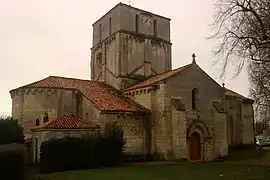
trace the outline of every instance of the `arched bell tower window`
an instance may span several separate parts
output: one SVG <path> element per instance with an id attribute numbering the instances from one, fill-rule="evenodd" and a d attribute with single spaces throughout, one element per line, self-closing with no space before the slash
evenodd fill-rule
<path id="1" fill-rule="evenodd" d="M 193 88 L 192 91 L 192 110 L 197 110 L 198 106 L 198 92 L 199 94 L 198 88 Z"/>
<path id="2" fill-rule="evenodd" d="M 47 112 L 45 112 L 43 120 L 43 123 L 47 123 L 49 121 L 49 117 Z"/>
<path id="3" fill-rule="evenodd" d="M 135 17 L 135 30 L 137 34 L 139 30 L 139 16 L 137 14 Z"/>
<path id="4" fill-rule="evenodd" d="M 97 66 L 101 66 L 102 64 L 102 54 L 100 51 L 96 56 L 96 62 Z"/>
<path id="5" fill-rule="evenodd" d="M 112 26 L 111 20 L 111 16 L 109 19 L 109 35 L 111 35 L 112 31 L 112 29 L 111 24 Z"/>
<path id="6" fill-rule="evenodd" d="M 100 24 L 99 27 L 99 42 L 101 42 L 102 36 L 102 24 Z"/>
<path id="7" fill-rule="evenodd" d="M 77 92 L 76 95 L 76 117 L 79 118 L 80 106 L 81 108 L 82 100 L 82 94 L 79 92 Z"/>
<path id="8" fill-rule="evenodd" d="M 40 123 L 39 118 L 38 120 L 37 118 L 35 122 L 37 127 L 38 125 L 39 127 Z"/>
<path id="9" fill-rule="evenodd" d="M 153 22 L 153 26 L 154 36 L 157 36 L 157 21 L 155 19 Z"/>

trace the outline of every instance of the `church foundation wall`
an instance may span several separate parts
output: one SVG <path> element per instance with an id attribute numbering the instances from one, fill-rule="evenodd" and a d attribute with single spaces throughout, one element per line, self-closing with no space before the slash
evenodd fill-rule
<path id="1" fill-rule="evenodd" d="M 173 154 L 175 159 L 188 159 L 188 152 L 186 132 L 186 120 L 185 111 L 183 110 L 177 110 L 174 108 L 172 108 L 172 144 Z"/>
<path id="2" fill-rule="evenodd" d="M 47 112 L 49 120 L 53 120 L 57 118 L 66 114 L 72 114 L 76 115 L 77 108 L 76 107 L 76 100 L 75 96 L 78 91 L 70 90 L 60 89 L 38 88 L 29 88 L 25 89 L 21 89 L 15 90 L 19 92 L 12 92 L 12 107 L 14 104 L 14 108 L 12 110 L 12 116 L 17 119 L 18 119 L 20 124 L 24 127 L 24 134 L 31 134 L 29 128 L 36 126 L 36 119 L 39 119 L 40 125 L 43 123 L 43 118 Z"/>
<path id="3" fill-rule="evenodd" d="M 225 113 L 218 113 L 216 110 L 214 113 L 214 151 L 213 158 L 222 157 L 226 156 L 228 153 L 228 149 L 227 132 L 227 118 Z"/>
<path id="4" fill-rule="evenodd" d="M 243 144 L 249 145 L 251 144 L 255 144 L 254 139 L 255 135 L 254 128 L 254 117 L 252 104 L 247 104 L 243 103 L 242 105 L 242 109 L 243 129 L 243 136 L 242 134 L 243 140 Z"/>
<path id="5" fill-rule="evenodd" d="M 172 123 L 171 104 L 171 100 L 168 95 L 167 86 L 167 84 L 163 83 L 159 84 L 157 90 L 155 91 L 154 100 L 152 106 L 152 148 L 155 154 L 159 155 L 160 157 L 161 158 L 168 159 L 172 158 L 173 154 L 172 153 Z"/>
<path id="6" fill-rule="evenodd" d="M 81 108 L 82 106 L 81 112 L 82 110 L 81 115 L 83 116 L 80 118 L 86 121 L 89 121 L 94 124 L 99 123 L 100 115 L 100 110 L 95 107 L 94 106 L 91 102 L 90 100 L 83 96 L 82 101 Z"/>
<path id="7" fill-rule="evenodd" d="M 143 116 L 136 115 L 130 114 L 116 114 L 118 113 L 112 114 L 108 114 L 102 113 L 100 116 L 100 120 L 98 124 L 100 125 L 102 130 L 104 130 L 105 126 L 106 123 L 115 121 L 119 123 L 122 127 L 124 131 L 124 138 L 126 139 L 126 143 L 125 152 L 127 153 L 138 154 L 147 153 L 145 135 L 145 128 L 143 122 L 144 121 Z"/>
<path id="8" fill-rule="evenodd" d="M 98 131 L 88 130 L 40 130 L 42 131 L 38 131 L 32 132 L 32 141 L 33 145 L 32 146 L 33 158 L 33 162 L 35 162 L 35 153 L 37 153 L 38 162 L 40 159 L 40 149 L 42 142 L 47 141 L 54 138 L 74 137 L 80 137 L 83 135 L 92 134 L 97 132 Z M 36 142 L 37 144 L 37 145 L 35 144 Z M 37 148 L 37 149 L 34 148 L 38 147 Z"/>

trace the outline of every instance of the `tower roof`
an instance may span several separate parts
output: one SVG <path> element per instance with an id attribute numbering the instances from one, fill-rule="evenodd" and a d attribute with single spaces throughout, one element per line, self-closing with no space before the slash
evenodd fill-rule
<path id="1" fill-rule="evenodd" d="M 106 13 L 91 25 L 94 25 L 101 20 L 101 19 L 114 10 L 119 7 L 124 7 L 134 9 L 140 11 L 144 13 L 151 14 L 155 16 L 169 20 L 171 20 L 171 19 L 164 16 L 159 15 L 145 10 L 134 7 L 130 5 L 125 4 L 121 2 L 119 3 L 115 6 L 112 8 Z"/>

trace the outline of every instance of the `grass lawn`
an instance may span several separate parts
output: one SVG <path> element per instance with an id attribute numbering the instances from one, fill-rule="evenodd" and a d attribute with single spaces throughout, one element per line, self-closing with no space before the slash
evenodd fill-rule
<path id="1" fill-rule="evenodd" d="M 75 171 L 58 173 L 43 175 L 43 180 L 196 180 L 217 180 L 215 179 L 224 180 L 269 180 L 270 172 L 270 166 L 262 166 L 242 165 L 238 164 L 218 163 L 208 163 L 196 164 L 184 163 L 180 163 L 176 165 L 143 165 L 129 166 L 117 168 L 99 169 L 93 170 Z"/>

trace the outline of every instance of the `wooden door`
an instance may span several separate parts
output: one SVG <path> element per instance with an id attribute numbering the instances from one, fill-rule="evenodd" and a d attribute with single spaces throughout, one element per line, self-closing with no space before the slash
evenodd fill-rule
<path id="1" fill-rule="evenodd" d="M 190 161 L 196 161 L 201 160 L 201 154 L 200 139 L 200 134 L 196 132 L 195 132 L 191 135 L 189 145 L 189 153 Z"/>

